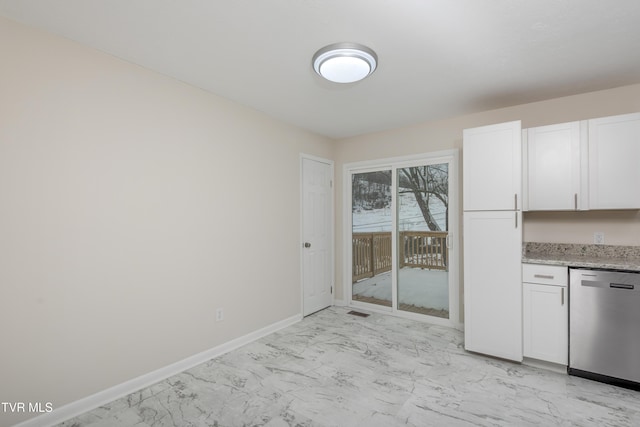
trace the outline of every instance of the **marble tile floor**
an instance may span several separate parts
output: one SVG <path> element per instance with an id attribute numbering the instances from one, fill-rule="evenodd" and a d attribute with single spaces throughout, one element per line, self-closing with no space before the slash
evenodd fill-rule
<path id="1" fill-rule="evenodd" d="M 347 308 L 331 307 L 304 319 L 296 324 L 241 348 L 59 425 L 65 427 L 259 426 L 279 427 L 290 426 L 580 426 L 640 426 L 640 393 L 579 378 L 464 352 L 462 333 L 451 329 L 386 315 L 374 314 L 366 318 L 349 315 Z"/>

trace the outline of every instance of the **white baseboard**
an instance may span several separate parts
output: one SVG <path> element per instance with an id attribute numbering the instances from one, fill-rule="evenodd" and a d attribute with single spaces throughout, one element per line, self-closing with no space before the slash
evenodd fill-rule
<path id="1" fill-rule="evenodd" d="M 13 427 L 49 427 L 77 416 L 135 392 L 214 358 L 222 355 L 296 323 L 302 319 L 302 315 L 298 314 L 277 322 L 253 332 L 192 356 L 107 389 L 55 409 L 51 412 L 43 414 L 15 425 Z"/>

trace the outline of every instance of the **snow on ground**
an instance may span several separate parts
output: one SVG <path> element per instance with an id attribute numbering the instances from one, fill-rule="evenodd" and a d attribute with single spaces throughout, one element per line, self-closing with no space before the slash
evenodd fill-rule
<path id="1" fill-rule="evenodd" d="M 415 268 L 401 268 L 399 275 L 398 285 L 399 303 L 404 304 L 411 304 L 420 307 L 449 310 L 448 293 L 448 272 L 444 271 L 426 270 Z M 385 272 L 372 278 L 364 279 L 353 284 L 352 290 L 354 295 L 375 298 L 388 301 L 392 301 L 392 279 L 391 272 Z"/>
<path id="2" fill-rule="evenodd" d="M 391 231 L 392 227 L 392 211 L 390 206 L 385 208 L 368 210 L 364 209 L 358 209 L 352 212 L 352 216 L 353 232 L 376 232 Z M 413 194 L 400 194 L 400 210 L 398 218 L 400 230 L 425 231 L 429 231 Z M 441 229 L 446 231 L 446 211 L 444 206 L 438 199 L 431 201 L 431 211 Z"/>

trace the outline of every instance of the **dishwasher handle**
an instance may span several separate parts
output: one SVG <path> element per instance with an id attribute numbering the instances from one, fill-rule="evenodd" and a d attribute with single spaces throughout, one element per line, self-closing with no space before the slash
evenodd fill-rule
<path id="1" fill-rule="evenodd" d="M 630 290 L 634 290 L 635 286 L 636 285 L 630 284 L 624 284 L 614 283 L 610 283 L 609 286 L 610 288 L 621 289 Z"/>
<path id="2" fill-rule="evenodd" d="M 582 279 L 580 283 L 582 286 L 596 288 L 607 288 L 614 289 L 631 290 L 635 290 L 635 284 L 614 282 L 607 280 L 586 280 Z"/>

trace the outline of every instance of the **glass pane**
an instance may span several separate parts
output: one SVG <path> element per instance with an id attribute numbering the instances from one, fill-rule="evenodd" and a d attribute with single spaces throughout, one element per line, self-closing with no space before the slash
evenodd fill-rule
<path id="1" fill-rule="evenodd" d="M 448 213 L 448 163 L 398 169 L 398 278 L 398 309 L 449 319 L 448 251 L 447 247 Z"/>
<path id="2" fill-rule="evenodd" d="M 391 170 L 352 174 L 352 300 L 392 307 L 392 279 L 391 272 L 392 266 L 391 241 L 392 221 Z"/>

